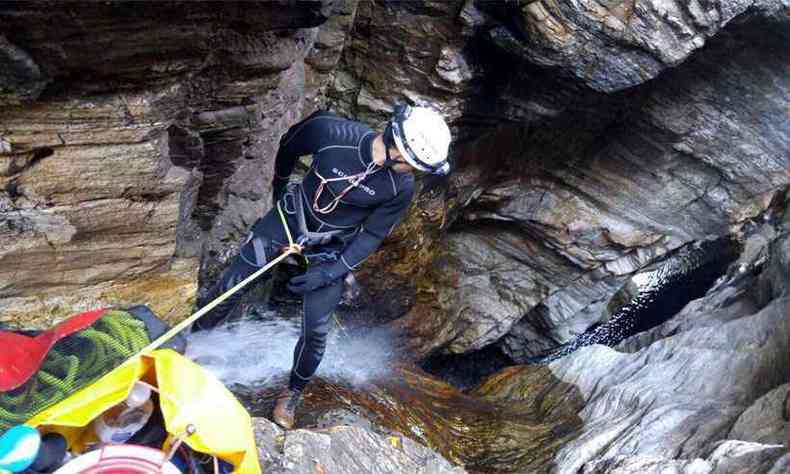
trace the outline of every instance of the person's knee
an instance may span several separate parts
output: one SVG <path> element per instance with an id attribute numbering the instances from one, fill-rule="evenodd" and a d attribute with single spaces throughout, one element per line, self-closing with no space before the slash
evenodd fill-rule
<path id="1" fill-rule="evenodd" d="M 312 353 L 319 353 L 322 355 L 326 346 L 328 331 L 324 328 L 314 328 L 305 331 L 305 343 Z"/>

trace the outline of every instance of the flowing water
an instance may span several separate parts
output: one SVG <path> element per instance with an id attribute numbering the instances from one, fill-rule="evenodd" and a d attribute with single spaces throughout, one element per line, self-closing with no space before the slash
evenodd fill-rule
<path id="1" fill-rule="evenodd" d="M 300 334 L 301 320 L 280 318 L 275 311 L 266 311 L 260 319 L 246 320 L 208 331 L 199 332 L 191 335 L 186 355 L 214 374 L 226 385 L 264 386 L 286 377 L 290 370 L 293 358 L 293 351 Z M 388 378 L 393 364 L 393 344 L 386 332 L 372 330 L 352 337 L 342 329 L 335 327 L 330 333 L 325 354 L 319 369 L 320 375 L 328 380 L 345 383 L 354 386 L 362 386 L 374 380 Z"/>
<path id="2" fill-rule="evenodd" d="M 565 356 L 582 347 L 594 344 L 616 345 L 631 336 L 659 325 L 671 318 L 692 300 L 702 297 L 725 272 L 728 266 L 738 256 L 738 246 L 734 241 L 725 238 L 692 243 L 681 248 L 670 255 L 636 273 L 624 287 L 611 298 L 611 316 L 562 346 L 530 361 L 534 363 L 547 363 Z"/>

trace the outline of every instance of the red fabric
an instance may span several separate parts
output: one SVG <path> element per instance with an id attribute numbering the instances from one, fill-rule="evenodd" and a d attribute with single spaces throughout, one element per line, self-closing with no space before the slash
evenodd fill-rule
<path id="1" fill-rule="evenodd" d="M 24 384 L 39 368 L 49 351 L 55 343 L 64 337 L 84 329 L 92 324 L 105 313 L 107 308 L 78 314 L 35 337 L 26 336 L 6 331 L 0 331 L 0 392 L 12 390 Z"/>

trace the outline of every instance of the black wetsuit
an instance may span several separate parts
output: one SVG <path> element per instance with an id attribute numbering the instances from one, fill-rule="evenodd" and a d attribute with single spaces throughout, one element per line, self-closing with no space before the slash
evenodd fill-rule
<path id="1" fill-rule="evenodd" d="M 313 154 L 313 162 L 301 185 L 290 188 L 280 201 L 293 236 L 300 235 L 293 193 L 302 190 L 304 211 L 309 232 L 340 230 L 342 234 L 323 244 L 311 246 L 305 253 L 312 256 L 308 272 L 319 271 L 322 265 L 331 265 L 345 272 L 356 269 L 380 244 L 399 222 L 410 205 L 414 192 L 414 182 L 412 173 L 396 173 L 389 168 L 372 165 L 372 143 L 377 133 L 364 124 L 342 118 L 327 112 L 317 112 L 293 126 L 282 138 L 275 165 L 276 180 L 287 180 L 300 156 Z M 302 390 L 316 370 L 324 353 L 330 317 L 342 297 L 344 278 L 339 277 L 330 284 L 304 294 L 302 334 L 296 346 L 290 380 L 290 389 Z M 273 258 L 288 241 L 277 210 L 273 209 L 254 224 L 251 235 L 213 288 L 197 305 L 204 305 L 251 274 Z M 322 180 L 355 175 L 366 170 L 370 172 L 361 183 L 347 192 L 331 212 L 323 213 L 314 210 L 314 200 L 321 187 Z M 196 323 L 198 329 L 213 327 L 225 319 L 239 302 L 243 292 L 238 292 Z M 330 209 L 332 200 L 349 187 L 349 180 L 326 182 L 315 205 L 320 209 Z"/>

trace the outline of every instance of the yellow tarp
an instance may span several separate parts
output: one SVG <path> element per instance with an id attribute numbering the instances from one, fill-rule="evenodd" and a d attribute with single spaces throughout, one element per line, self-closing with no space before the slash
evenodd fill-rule
<path id="1" fill-rule="evenodd" d="M 26 423 L 46 431 L 57 431 L 66 436 L 70 447 L 79 451 L 92 434 L 84 428 L 104 411 L 126 399 L 135 382 L 141 379 L 159 388 L 160 404 L 168 433 L 175 437 L 185 433 L 187 425 L 192 425 L 197 431 L 184 440 L 193 450 L 217 456 L 235 466 L 234 473 L 247 474 L 261 474 L 251 421 L 246 410 L 222 383 L 204 369 L 172 350 L 164 349 L 131 359 L 94 383 L 31 419 Z"/>

